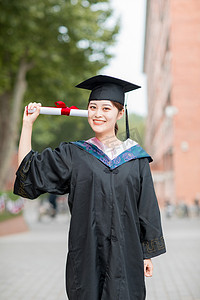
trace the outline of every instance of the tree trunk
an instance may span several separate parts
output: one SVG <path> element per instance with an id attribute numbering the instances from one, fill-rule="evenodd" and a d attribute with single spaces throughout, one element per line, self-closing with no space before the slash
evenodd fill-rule
<path id="1" fill-rule="evenodd" d="M 6 179 L 10 165 L 12 157 L 15 152 L 15 147 L 17 138 L 19 122 L 21 116 L 20 114 L 21 110 L 21 106 L 25 92 L 27 87 L 26 78 L 27 71 L 33 67 L 33 65 L 29 63 L 28 64 L 24 58 L 20 61 L 18 72 L 17 74 L 13 91 L 13 95 L 10 93 L 6 93 L 0 97 L 1 116 L 1 120 L 0 127 L 1 125 L 0 134 L 0 141 L 1 139 L 0 146 L 0 190 L 3 190 L 5 185 Z"/>

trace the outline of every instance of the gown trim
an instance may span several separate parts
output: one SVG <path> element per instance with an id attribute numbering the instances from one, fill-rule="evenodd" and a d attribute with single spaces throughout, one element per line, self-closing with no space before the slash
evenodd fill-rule
<path id="1" fill-rule="evenodd" d="M 126 150 L 119 155 L 113 159 L 110 159 L 103 151 L 93 144 L 85 141 L 79 141 L 75 142 L 70 142 L 70 143 L 75 145 L 91 154 L 107 166 L 112 170 L 129 161 L 132 160 L 140 158 L 148 158 L 149 162 L 152 162 L 153 160 L 149 154 L 138 144 L 135 145 Z"/>

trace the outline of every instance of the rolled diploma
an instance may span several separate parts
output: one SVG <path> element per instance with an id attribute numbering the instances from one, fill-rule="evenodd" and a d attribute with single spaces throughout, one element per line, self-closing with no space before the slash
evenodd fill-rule
<path id="1" fill-rule="evenodd" d="M 46 107 L 40 107 L 40 114 L 53 115 L 62 115 L 62 108 Z M 88 110 L 72 109 L 71 108 L 69 115 L 69 116 L 73 116 L 88 117 Z M 29 108 L 28 113 L 32 113 L 37 109 L 35 108 L 31 110 Z"/>
<path id="2" fill-rule="evenodd" d="M 71 109 L 70 112 L 70 114 L 68 115 L 73 116 L 88 117 L 88 110 L 73 109 Z"/>
<path id="3" fill-rule="evenodd" d="M 40 107 L 40 114 L 53 115 L 61 115 L 61 108 L 47 107 Z M 30 109 L 29 108 L 28 113 L 30 113 L 30 114 L 35 112 L 36 110 L 36 108 L 32 109 Z"/>

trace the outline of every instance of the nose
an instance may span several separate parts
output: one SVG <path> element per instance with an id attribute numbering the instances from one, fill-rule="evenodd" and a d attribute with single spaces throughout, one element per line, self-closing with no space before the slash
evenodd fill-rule
<path id="1" fill-rule="evenodd" d="M 99 118 L 100 117 L 102 116 L 101 111 L 100 107 L 99 109 L 98 107 L 95 112 L 95 117 Z"/>

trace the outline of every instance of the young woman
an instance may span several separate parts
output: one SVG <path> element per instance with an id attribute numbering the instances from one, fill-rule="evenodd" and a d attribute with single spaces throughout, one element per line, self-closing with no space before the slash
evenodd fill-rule
<path id="1" fill-rule="evenodd" d="M 41 104 L 29 103 L 29 109 L 36 108 L 36 112 L 27 115 L 24 111 L 22 132 L 19 147 L 19 167 L 15 184 L 14 193 L 33 200 L 43 193 L 64 194 L 69 192 L 69 205 L 71 213 L 68 253 L 66 271 L 66 284 L 67 294 L 70 300 L 144 300 L 146 295 L 144 277 L 152 276 L 153 266 L 150 259 L 165 252 L 165 246 L 162 233 L 159 210 L 154 190 L 149 164 L 153 159 L 135 142 L 128 138 L 124 143 L 116 137 L 116 122 L 124 115 L 124 93 L 139 87 L 130 83 L 107 76 L 95 76 L 76 86 L 92 90 L 88 106 L 88 121 L 96 136 L 87 141 L 63 143 L 54 150 L 47 148 L 41 154 L 31 150 L 31 136 L 33 124 L 39 114 Z"/>

